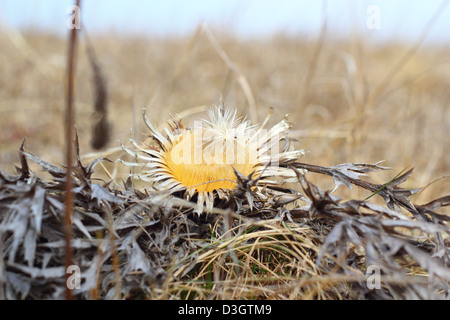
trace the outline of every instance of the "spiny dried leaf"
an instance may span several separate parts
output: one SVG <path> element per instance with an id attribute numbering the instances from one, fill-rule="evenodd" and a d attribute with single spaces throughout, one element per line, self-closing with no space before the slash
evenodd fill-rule
<path id="1" fill-rule="evenodd" d="M 123 200 L 116 196 L 108 190 L 98 184 L 91 184 L 91 188 L 92 192 L 91 194 L 91 198 L 97 200 L 97 204 L 100 205 L 100 202 L 119 203 L 119 204 L 124 202 Z"/>
<path id="2" fill-rule="evenodd" d="M 289 268 L 294 268 L 302 261 L 295 277 L 301 277 L 344 275 L 352 280 L 351 297 L 382 299 L 396 299 L 442 297 L 449 286 L 449 241 L 445 238 L 449 233 L 448 216 L 434 211 L 449 205 L 450 195 L 422 205 L 415 205 L 408 199 L 415 191 L 396 187 L 408 178 L 412 171 L 406 172 L 385 185 L 372 184 L 359 178 L 370 171 L 387 169 L 378 165 L 344 164 L 329 168 L 295 163 L 291 164 L 299 179 L 301 190 L 287 189 L 275 186 L 258 186 L 258 178 L 242 176 L 237 172 L 237 188 L 216 200 L 213 214 L 197 216 L 193 214 L 196 204 L 162 190 L 142 191 L 134 189 L 130 179 L 124 184 L 124 188 L 112 189 L 109 183 L 100 185 L 91 181 L 96 163 L 107 159 L 97 158 L 84 167 L 80 159 L 77 137 L 75 142 L 77 161 L 74 168 L 75 207 L 72 219 L 74 234 L 70 245 L 74 250 L 74 262 L 82 269 L 82 287 L 73 293 L 80 299 L 111 299 L 119 297 L 134 298 L 138 290 L 141 297 L 152 297 L 159 292 L 173 292 L 173 272 L 177 275 L 176 281 L 192 287 L 197 271 L 211 266 L 219 271 L 229 269 L 228 258 L 232 266 L 238 266 L 242 260 L 239 256 L 245 248 L 254 248 L 251 258 L 257 268 L 267 268 L 267 261 L 257 260 L 269 256 L 271 261 L 279 261 L 271 272 L 284 272 L 283 261 L 276 259 L 286 249 L 283 259 L 295 256 Z M 0 294 L 9 299 L 61 299 L 65 292 L 64 248 L 65 244 L 62 222 L 64 215 L 64 179 L 65 171 L 25 151 L 22 144 L 20 155 L 22 164 L 17 176 L 10 176 L 0 171 L 0 229 L 2 237 L 0 244 Z M 333 177 L 337 183 L 355 185 L 377 193 L 386 199 L 387 205 L 377 205 L 366 199 L 351 199 L 346 201 L 310 182 L 299 168 Z M 382 290 L 369 290 L 365 281 L 361 280 L 362 271 L 370 265 L 378 265 L 385 279 Z M 41 180 L 28 167 L 27 160 L 35 161 L 52 174 L 50 181 Z M 408 265 L 415 265 L 433 277 L 417 278 L 408 274 Z M 275 285 L 260 284 L 263 292 L 277 292 L 286 282 L 281 280 Z M 331 291 L 350 298 L 348 287 L 337 285 Z M 413 211 L 417 217 L 428 216 L 432 219 L 413 219 L 398 207 Z M 210 291 L 210 297 L 221 298 L 225 291 Z M 203 261 L 206 253 L 213 254 L 211 261 Z M 224 255 L 225 260 L 217 262 L 215 255 Z M 275 241 L 278 246 L 272 252 L 269 245 Z M 308 238 L 295 238 L 306 231 Z M 283 235 L 268 233 L 283 230 Z M 239 242 L 233 242 L 233 237 L 241 237 Z M 288 243 L 299 247 L 282 247 Z M 215 277 L 220 277 L 221 272 L 214 272 Z M 113 263 L 115 256 L 120 263 Z"/>
<path id="3" fill-rule="evenodd" d="M 359 179 L 359 174 L 376 170 L 384 170 L 389 168 L 379 166 L 376 164 L 372 165 L 354 164 L 347 164 L 330 167 L 324 167 L 295 162 L 291 164 L 291 167 L 332 176 L 336 185 L 334 191 L 336 190 L 339 185 L 343 184 L 347 186 L 355 185 L 371 191 L 380 196 L 384 199 L 389 208 L 402 207 L 406 209 L 418 219 L 424 221 L 430 221 L 430 218 L 422 211 L 417 209 L 410 201 L 408 197 L 418 192 L 421 189 L 416 189 L 410 190 L 398 188 L 389 184 L 381 185 L 375 184 Z M 396 185 L 402 182 L 411 174 L 412 169 L 399 177 L 393 180 Z"/>
<path id="4" fill-rule="evenodd" d="M 29 177 L 30 175 L 30 170 L 28 166 L 28 164 L 25 157 L 21 152 L 20 155 L 20 160 L 21 166 L 20 168 L 16 167 L 17 172 L 21 175 L 20 177 L 21 179 L 25 179 Z M 23 141 L 19 150 L 19 151 L 23 152 L 24 151 L 25 143 L 25 139 L 23 139 Z"/>
<path id="5" fill-rule="evenodd" d="M 66 171 L 46 161 L 41 159 L 32 153 L 21 150 L 19 152 L 25 156 L 30 160 L 36 163 L 41 166 L 44 170 L 49 172 L 52 175 L 59 178 L 64 177 Z"/>

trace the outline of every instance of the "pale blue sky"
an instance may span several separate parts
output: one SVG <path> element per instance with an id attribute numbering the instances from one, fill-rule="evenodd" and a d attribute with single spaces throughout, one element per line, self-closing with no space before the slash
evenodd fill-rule
<path id="1" fill-rule="evenodd" d="M 179 35 L 192 32 L 200 22 L 245 36 L 264 35 L 279 31 L 296 32 L 317 32 L 320 28 L 324 11 L 327 18 L 329 32 L 338 31 L 344 36 L 348 35 L 350 30 L 356 30 L 358 34 L 376 39 L 401 39 L 411 41 L 417 38 L 442 1 L 437 0 L 255 0 L 103 0 L 82 0 L 82 24 L 88 28 L 90 32 L 114 30 L 125 32 L 151 33 L 163 36 L 171 34 Z M 60 33 L 66 32 L 67 7 L 75 2 L 68 0 L 0 0 L 0 20 L 11 27 L 27 27 L 34 26 Z M 450 43 L 450 3 L 444 9 L 427 37 L 429 41 Z M 379 6 L 381 29 L 369 30 L 365 24 L 370 15 L 366 9 L 372 5 Z"/>

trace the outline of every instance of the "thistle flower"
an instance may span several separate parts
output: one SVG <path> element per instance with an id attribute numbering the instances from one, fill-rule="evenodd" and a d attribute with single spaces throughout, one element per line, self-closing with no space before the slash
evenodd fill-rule
<path id="1" fill-rule="evenodd" d="M 236 171 L 243 175 L 258 178 L 258 185 L 280 184 L 284 182 L 295 181 L 296 175 L 291 169 L 286 168 L 287 163 L 297 159 L 304 154 L 304 150 L 293 150 L 287 138 L 291 126 L 286 117 L 277 124 L 268 130 L 264 128 L 270 117 L 270 113 L 261 126 L 251 125 L 249 120 L 236 117 L 236 110 L 226 109 L 222 105 L 209 111 L 209 120 L 195 121 L 193 128 L 185 128 L 182 124 L 181 119 L 172 119 L 168 121 L 163 133 L 159 132 L 149 120 L 144 109 L 143 116 L 146 124 L 150 131 L 150 136 L 156 144 L 152 145 L 138 144 L 135 140 L 129 139 L 137 150 L 133 151 L 124 147 L 127 152 L 136 159 L 136 163 L 122 162 L 127 165 L 141 167 L 141 171 L 137 174 L 138 178 L 148 183 L 157 190 L 168 190 L 172 192 L 184 191 L 187 199 L 197 194 L 197 205 L 196 212 L 203 212 L 205 204 L 207 213 L 213 209 L 215 195 L 225 199 L 237 185 Z"/>

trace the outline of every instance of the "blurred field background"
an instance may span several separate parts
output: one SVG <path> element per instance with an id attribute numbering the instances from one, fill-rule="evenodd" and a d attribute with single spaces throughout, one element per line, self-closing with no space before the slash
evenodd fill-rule
<path id="1" fill-rule="evenodd" d="M 374 163 L 385 159 L 384 165 L 394 169 L 372 177 L 376 183 L 386 183 L 406 167 L 415 167 L 415 172 L 403 187 L 412 188 L 428 186 L 415 202 L 423 203 L 444 195 L 450 190 L 450 48 L 449 41 L 425 45 L 420 41 L 427 31 L 426 27 L 413 41 L 394 40 L 380 43 L 361 36 L 357 32 L 347 37 L 336 37 L 325 16 L 323 25 L 318 34 L 291 34 L 277 33 L 264 37 L 241 37 L 218 27 L 199 24 L 194 31 L 186 35 L 165 36 L 109 32 L 87 33 L 105 77 L 108 91 L 108 115 L 112 128 L 109 144 L 101 150 L 91 148 L 94 96 L 93 77 L 86 51 L 86 37 L 82 33 L 78 47 L 75 102 L 76 120 L 81 150 L 86 158 L 103 155 L 113 160 L 124 156 L 118 148 L 134 134 L 140 141 L 146 134 L 140 110 L 145 106 L 152 121 L 160 126 L 174 112 L 184 115 L 187 123 L 206 115 L 205 110 L 218 103 L 221 95 L 228 106 L 237 108 L 240 115 L 262 122 L 272 107 L 274 112 L 269 125 L 276 123 L 288 112 L 293 125 L 292 137 L 297 139 L 296 146 L 310 151 L 303 162 L 326 166 L 354 162 Z M 67 37 L 58 33 L 30 28 L 17 28 L 5 26 L 0 31 L 0 171 L 13 172 L 18 160 L 18 148 L 25 137 L 27 150 L 52 163 L 64 163 L 64 107 Z M 106 167 L 117 178 L 126 179 L 127 169 L 111 164 Z"/>

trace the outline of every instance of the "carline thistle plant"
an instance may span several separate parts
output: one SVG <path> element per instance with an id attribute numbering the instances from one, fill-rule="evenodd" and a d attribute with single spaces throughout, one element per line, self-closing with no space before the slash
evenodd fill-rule
<path id="1" fill-rule="evenodd" d="M 130 140 L 136 151 L 124 146 L 124 150 L 134 158 L 135 162 L 121 162 L 129 166 L 140 167 L 140 172 L 133 175 L 147 183 L 154 190 L 167 190 L 171 192 L 185 191 L 185 196 L 188 200 L 197 194 L 197 202 L 196 213 L 211 212 L 216 195 L 222 199 L 227 199 L 231 192 L 237 185 L 236 171 L 244 176 L 251 176 L 258 179 L 258 185 L 278 185 L 284 182 L 297 182 L 296 172 L 286 167 L 288 163 L 296 160 L 305 154 L 305 150 L 294 150 L 288 136 L 291 126 L 286 116 L 278 123 L 269 129 L 264 129 L 271 115 L 271 111 L 261 125 L 252 125 L 250 121 L 236 116 L 237 110 L 226 109 L 222 104 L 209 110 L 209 120 L 194 121 L 194 125 L 191 129 L 184 127 L 180 118 L 173 117 L 168 121 L 163 133 L 157 130 L 148 117 L 145 108 L 143 114 L 144 121 L 150 131 L 150 136 L 155 143 L 151 145 Z"/>

